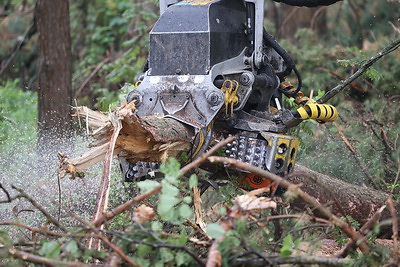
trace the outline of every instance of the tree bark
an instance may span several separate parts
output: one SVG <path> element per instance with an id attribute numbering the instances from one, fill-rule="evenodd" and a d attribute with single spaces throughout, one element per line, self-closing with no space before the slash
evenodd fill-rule
<path id="1" fill-rule="evenodd" d="M 350 216 L 362 225 L 368 221 L 380 207 L 384 206 L 390 195 L 382 191 L 376 190 L 371 188 L 354 185 L 330 176 L 319 173 L 300 165 L 296 165 L 294 173 L 286 178 L 289 182 L 302 185 L 299 187 L 307 193 L 315 198 L 321 203 L 328 206 L 335 215 L 340 216 Z M 387 208 L 382 211 L 381 221 L 391 219 L 390 210 Z M 306 204 L 299 202 L 294 202 L 294 207 L 304 210 Z M 391 233 L 391 226 L 386 226 L 381 229 L 381 234 Z M 400 210 L 400 201 L 395 203 L 396 210 Z"/>
<path id="2" fill-rule="evenodd" d="M 58 141 L 71 135 L 72 127 L 71 119 L 72 77 L 71 46 L 70 31 L 69 6 L 69 0 L 38 0 L 35 9 L 35 13 L 38 31 L 39 57 L 39 74 L 38 107 L 39 115 L 38 119 L 39 135 L 39 146 L 41 147 L 49 142 L 49 139 Z"/>

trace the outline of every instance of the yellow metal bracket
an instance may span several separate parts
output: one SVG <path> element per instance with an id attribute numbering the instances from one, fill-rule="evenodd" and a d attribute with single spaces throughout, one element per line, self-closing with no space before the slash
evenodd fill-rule
<path id="1" fill-rule="evenodd" d="M 239 85 L 238 81 L 232 80 L 225 80 L 222 85 L 221 90 L 223 91 L 225 96 L 224 101 L 226 114 L 228 114 L 232 115 L 233 113 L 233 106 L 237 104 L 239 99 L 237 95 L 236 95 Z"/>

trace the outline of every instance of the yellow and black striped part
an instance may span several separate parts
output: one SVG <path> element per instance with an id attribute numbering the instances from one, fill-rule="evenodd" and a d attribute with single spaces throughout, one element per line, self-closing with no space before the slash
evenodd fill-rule
<path id="1" fill-rule="evenodd" d="M 334 106 L 325 104 L 318 104 L 314 101 L 308 101 L 304 106 L 297 109 L 297 111 L 302 119 L 304 120 L 309 119 L 315 119 L 319 121 L 326 122 L 332 122 L 334 121 L 338 118 L 338 114 L 337 110 Z"/>

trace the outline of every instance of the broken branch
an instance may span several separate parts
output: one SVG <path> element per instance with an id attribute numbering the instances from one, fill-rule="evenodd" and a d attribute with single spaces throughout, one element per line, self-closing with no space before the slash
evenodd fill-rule
<path id="1" fill-rule="evenodd" d="M 125 203 L 118 206 L 112 210 L 97 218 L 93 223 L 96 227 L 98 227 L 116 216 L 129 209 L 134 205 L 161 191 L 161 186 L 159 186 L 150 191 L 135 197 Z"/>
<path id="2" fill-rule="evenodd" d="M 356 72 L 341 83 L 332 89 L 328 91 L 325 95 L 320 98 L 317 102 L 321 104 L 326 102 L 333 97 L 342 91 L 357 78 L 360 76 L 370 67 L 376 62 L 384 56 L 396 50 L 400 45 L 400 38 L 398 38 L 390 43 L 387 47 L 383 48 L 380 52 L 372 57 L 363 64 L 360 67 Z"/>
<path id="3" fill-rule="evenodd" d="M 12 257 L 20 259 L 24 261 L 35 263 L 47 266 L 58 266 L 79 267 L 83 267 L 90 266 L 92 265 L 88 265 L 78 262 L 70 262 L 55 260 L 44 257 L 39 256 L 13 248 L 9 248 L 7 252 Z"/>

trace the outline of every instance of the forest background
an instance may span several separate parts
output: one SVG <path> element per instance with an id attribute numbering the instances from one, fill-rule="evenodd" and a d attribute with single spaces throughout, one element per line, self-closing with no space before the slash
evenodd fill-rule
<path id="1" fill-rule="evenodd" d="M 314 170 L 355 184 L 371 186 L 386 192 L 392 192 L 395 201 L 399 196 L 400 151 L 398 147 L 400 112 L 400 52 L 397 50 L 379 61 L 345 91 L 330 101 L 340 111 L 340 118 L 335 125 L 306 122 L 293 133 L 301 138 L 301 149 L 298 162 Z M 38 32 L 34 18 L 36 0 L 5 0 L 0 5 L 0 182 L 9 188 L 12 183 L 36 195 L 43 185 L 36 185 L 45 177 L 53 177 L 59 150 L 77 153 L 82 150 L 87 141 L 78 125 L 73 125 L 67 136 L 58 136 L 54 142 L 41 143 L 40 135 L 53 125 L 40 115 L 45 108 L 38 97 L 40 78 L 39 67 L 41 61 Z M 58 47 L 70 42 L 71 52 L 62 61 L 71 63 L 69 75 L 60 68 L 49 75 L 70 76 L 65 89 L 49 98 L 54 104 L 81 105 L 104 111 L 119 105 L 127 93 L 124 89 L 126 83 L 136 83 L 148 55 L 148 35 L 158 16 L 158 1 L 119 0 L 71 1 L 48 1 L 48 10 L 56 10 L 57 5 L 66 6 L 66 12 L 55 17 L 70 23 L 68 40 L 50 40 Z M 266 0 L 266 28 L 295 59 L 303 78 L 303 87 L 306 95 L 313 91 L 319 96 L 356 71 L 360 65 L 400 35 L 400 2 L 395 0 L 373 1 L 345 0 L 328 7 L 308 8 L 292 7 Z M 79 206 L 79 215 L 84 217 L 95 199 L 96 187 L 88 188 L 85 196 L 72 193 L 78 187 L 71 181 L 61 181 L 63 188 L 69 187 L 74 198 L 62 199 L 72 207 Z M 132 190 L 131 186 L 121 185 L 116 173 L 111 201 L 111 206 L 120 204 Z M 182 266 L 190 261 L 181 251 L 165 247 L 157 258 L 158 262 L 169 264 L 181 256 Z M 140 247 L 136 261 L 144 264 L 152 262 L 139 255 L 147 255 L 146 246 Z M 52 258 L 59 260 L 70 259 L 83 260 L 83 254 L 63 258 L 61 252 Z M 61 248 L 65 241 L 53 241 L 53 248 Z M 115 227 L 121 227 L 126 222 L 122 216 Z M 292 238 L 303 237 L 285 232 L 284 236 Z M 95 169 L 91 172 L 93 181 L 100 171 Z M 282 240 L 276 246 L 280 249 L 291 245 L 285 245 Z M 22 214 L 22 221 L 31 220 L 28 215 Z M 36 141 L 43 151 L 36 153 Z M 49 256 L 42 245 L 42 256 Z M 49 162 L 45 167 L 37 159 Z M 227 248 L 226 254 L 232 253 L 233 248 Z M 64 119 L 69 123 L 68 111 Z M 34 223 L 40 223 L 40 219 L 35 218 Z M 233 197 L 229 192 L 225 199 Z M 10 205 L 2 211 L 10 211 Z M 59 142 L 60 138 L 67 142 Z"/>

